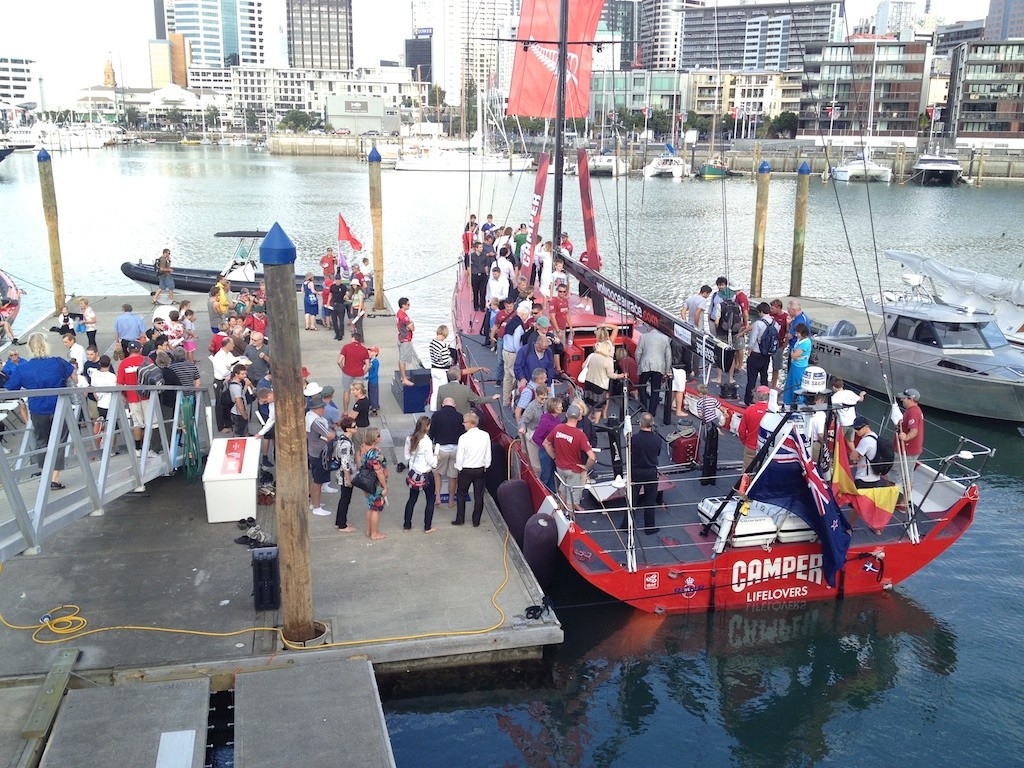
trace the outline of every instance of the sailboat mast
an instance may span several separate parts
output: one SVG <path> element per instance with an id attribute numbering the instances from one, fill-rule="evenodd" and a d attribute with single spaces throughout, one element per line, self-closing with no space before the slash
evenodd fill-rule
<path id="1" fill-rule="evenodd" d="M 568 13 L 568 0 L 559 0 L 559 25 L 557 70 L 555 142 L 554 153 L 554 188 L 552 253 L 551 258 L 557 256 L 562 226 L 564 151 L 564 133 L 567 59 Z"/>

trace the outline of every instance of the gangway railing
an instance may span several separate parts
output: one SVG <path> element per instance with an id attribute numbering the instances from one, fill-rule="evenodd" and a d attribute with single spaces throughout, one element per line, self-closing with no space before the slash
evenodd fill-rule
<path id="1" fill-rule="evenodd" d="M 162 386 L 108 387 L 5 391 L 0 389 L 0 478 L 4 490 L 0 498 L 0 563 L 20 553 L 37 553 L 47 538 L 84 515 L 102 515 L 106 504 L 128 493 L 144 491 L 146 483 L 158 477 L 172 475 L 189 460 L 199 462 L 208 451 L 210 430 L 207 424 L 208 391 L 186 386 Z M 48 438 L 44 445 L 37 444 L 30 416 L 23 401 L 30 396 L 57 396 L 57 401 Z M 129 390 L 152 393 L 143 403 L 142 448 L 136 451 L 132 422 L 125 395 Z M 96 421 L 89 418 L 86 400 L 87 393 L 111 393 L 107 417 L 96 430 Z M 60 488 L 51 488 L 51 476 L 62 457 L 64 466 L 60 471 Z M 158 393 L 174 393 L 173 407 L 161 404 Z M 185 441 L 185 430 L 191 431 L 191 440 Z"/>

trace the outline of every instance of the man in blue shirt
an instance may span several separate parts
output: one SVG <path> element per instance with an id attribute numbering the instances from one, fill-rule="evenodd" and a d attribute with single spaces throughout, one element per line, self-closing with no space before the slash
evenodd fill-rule
<path id="1" fill-rule="evenodd" d="M 549 338 L 545 335 L 538 335 L 534 344 L 523 345 L 517 353 L 514 367 L 515 377 L 520 388 L 527 385 L 531 379 L 535 370 L 540 368 L 546 372 L 546 383 L 551 386 L 554 380 L 554 359 Z"/>
<path id="2" fill-rule="evenodd" d="M 34 333 L 29 336 L 28 346 L 33 358 L 16 367 L 5 385 L 6 389 L 12 391 L 23 389 L 31 390 L 64 388 L 76 369 L 68 360 L 50 356 L 50 348 L 43 333 Z M 57 395 L 37 396 L 27 398 L 30 420 L 37 446 L 41 448 L 49 444 L 52 424 L 57 402 Z M 58 448 L 49 487 L 53 490 L 60 490 L 65 487 L 59 482 L 60 471 L 64 468 L 64 451 Z M 44 451 L 35 457 L 35 462 L 41 470 L 46 456 Z M 66 440 L 67 432 L 65 427 L 61 433 L 60 441 Z"/>
<path id="3" fill-rule="evenodd" d="M 132 305 L 127 303 L 122 306 L 123 313 L 116 318 L 114 323 L 115 341 L 120 343 L 125 357 L 129 354 L 127 347 L 129 342 L 138 341 L 146 334 L 146 326 L 138 316 L 134 314 Z"/>
<path id="4" fill-rule="evenodd" d="M 803 323 L 809 330 L 811 327 L 811 322 L 809 317 L 802 309 L 798 300 L 791 299 L 788 305 L 788 314 L 790 318 L 788 325 L 788 350 L 791 352 L 797 341 L 794 329 L 798 324 Z"/>

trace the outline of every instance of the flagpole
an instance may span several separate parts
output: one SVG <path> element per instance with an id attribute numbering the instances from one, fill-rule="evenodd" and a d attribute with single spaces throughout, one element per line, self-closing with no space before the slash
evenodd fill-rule
<path id="1" fill-rule="evenodd" d="M 559 254 L 558 248 L 561 241 L 562 221 L 564 153 L 564 131 L 566 88 L 568 19 L 568 0 L 559 0 L 559 25 L 556 91 L 556 114 L 554 160 L 554 188 L 552 254 L 552 260 Z"/>

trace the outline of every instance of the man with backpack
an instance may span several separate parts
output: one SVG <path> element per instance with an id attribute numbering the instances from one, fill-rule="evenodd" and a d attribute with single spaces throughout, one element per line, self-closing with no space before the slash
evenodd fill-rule
<path id="1" fill-rule="evenodd" d="M 744 397 L 744 403 L 749 406 L 753 403 L 755 389 L 759 379 L 761 385 L 767 386 L 769 382 L 768 370 L 772 357 L 778 346 L 779 327 L 772 318 L 770 304 L 762 302 L 756 307 L 759 317 L 752 325 L 748 340 L 748 356 L 746 365 L 747 379 Z"/>
<path id="2" fill-rule="evenodd" d="M 853 422 L 855 439 L 848 442 L 849 456 L 850 463 L 855 465 L 854 474 L 854 482 L 857 488 L 874 488 L 889 485 L 883 478 L 891 470 L 894 457 L 891 445 L 878 439 L 877 434 L 873 431 L 867 418 L 859 415 Z"/>
<path id="3" fill-rule="evenodd" d="M 733 359 L 733 363 L 728 372 L 728 381 L 731 386 L 734 382 L 735 372 L 742 359 L 741 355 L 744 344 L 743 336 L 745 332 L 747 322 L 742 309 L 736 299 L 736 293 L 729 287 L 725 278 L 719 277 L 717 283 L 719 287 L 717 292 L 712 298 L 712 319 L 714 323 L 718 339 L 729 345 L 735 352 Z M 719 372 L 716 383 L 722 384 L 721 374 Z"/>

